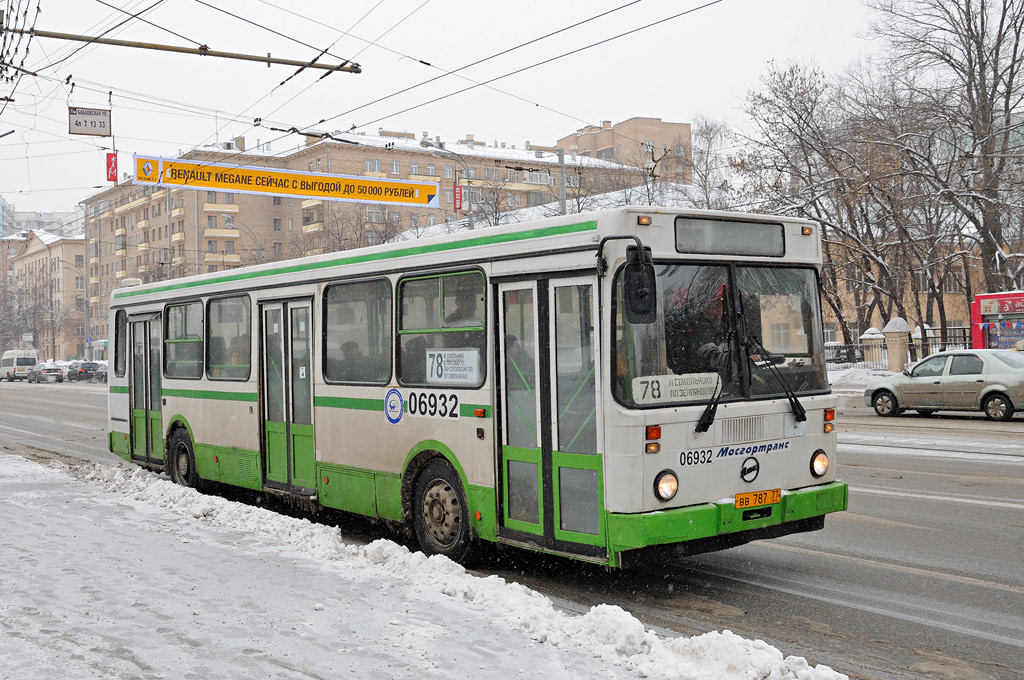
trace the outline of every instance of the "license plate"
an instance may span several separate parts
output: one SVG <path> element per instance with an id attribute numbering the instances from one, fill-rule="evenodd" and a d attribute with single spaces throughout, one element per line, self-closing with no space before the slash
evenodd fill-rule
<path id="1" fill-rule="evenodd" d="M 781 502 L 781 488 L 761 491 L 736 494 L 734 507 L 738 509 L 775 504 Z"/>

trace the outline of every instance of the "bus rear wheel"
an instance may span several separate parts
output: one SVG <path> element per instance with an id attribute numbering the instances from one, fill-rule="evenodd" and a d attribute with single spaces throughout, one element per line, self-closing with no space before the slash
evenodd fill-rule
<path id="1" fill-rule="evenodd" d="M 448 462 L 440 458 L 435 458 L 424 467 L 417 479 L 413 503 L 413 516 L 415 533 L 422 550 L 427 555 L 442 554 L 457 562 L 466 561 L 472 546 L 468 505 L 457 474 Z"/>
<path id="2" fill-rule="evenodd" d="M 172 481 L 180 485 L 196 489 L 198 482 L 198 476 L 196 471 L 194 449 L 193 444 L 186 430 L 180 427 L 175 429 L 169 440 L 169 454 L 170 474 Z"/>

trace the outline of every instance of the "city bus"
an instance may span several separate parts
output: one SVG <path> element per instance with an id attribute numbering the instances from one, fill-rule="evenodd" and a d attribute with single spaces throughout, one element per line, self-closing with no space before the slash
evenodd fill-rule
<path id="1" fill-rule="evenodd" d="M 818 282 L 822 253 L 818 224 L 790 218 L 632 206 L 329 253 L 142 285 L 128 280 L 110 295 L 115 352 L 109 377 L 109 450 L 192 488 L 219 482 L 288 498 L 314 509 L 331 508 L 376 518 L 414 534 L 424 552 L 463 562 L 488 542 L 515 546 L 618 568 L 667 555 L 693 554 L 824 527 L 824 515 L 847 508 L 847 485 L 836 478 L 835 398 L 826 379 Z"/>

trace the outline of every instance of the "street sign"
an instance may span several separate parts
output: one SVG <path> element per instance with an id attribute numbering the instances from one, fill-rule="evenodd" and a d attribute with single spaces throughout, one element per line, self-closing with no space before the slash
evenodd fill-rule
<path id="1" fill-rule="evenodd" d="M 117 181 L 117 155 L 115 151 L 114 153 L 106 153 L 106 177 L 107 181 Z"/>
<path id="2" fill-rule="evenodd" d="M 111 110 L 76 107 L 68 107 L 69 115 L 69 134 L 100 136 L 112 136 Z"/>
<path id="3" fill-rule="evenodd" d="M 361 203 L 378 203 L 435 208 L 439 207 L 438 184 L 413 180 L 397 180 L 307 172 L 254 166 L 240 166 L 207 162 L 136 155 L 133 183 L 150 186 L 156 185 L 252 194 L 287 196 L 302 198 Z"/>

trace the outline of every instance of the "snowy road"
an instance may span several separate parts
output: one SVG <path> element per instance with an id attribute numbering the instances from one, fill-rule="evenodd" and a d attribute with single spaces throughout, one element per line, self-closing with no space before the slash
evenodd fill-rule
<path id="1" fill-rule="evenodd" d="M 482 571 L 522 583 L 549 596 L 560 608 L 585 614 L 600 603 L 616 604 L 657 630 L 689 635 L 728 629 L 861 678 L 1024 678 L 1024 646 L 1020 612 L 1024 610 L 1024 580 L 1020 568 L 1020 551 L 1024 541 L 1024 452 L 1021 441 L 1022 422 L 992 424 L 972 418 L 892 419 L 883 422 L 859 412 L 852 396 L 840 413 L 840 476 L 853 486 L 850 511 L 831 517 L 824 531 L 651 566 L 639 571 L 611 574 L 584 565 L 511 551 L 495 555 Z M 102 449 L 102 407 L 102 386 L 38 386 L 0 420 L 3 441 L 23 447 L 64 448 L 76 459 L 111 459 Z M 9 405 L 20 385 L 0 385 L 0 398 Z M 632 676 L 637 666 L 627 663 L 613 672 Z M 93 432 L 73 427 L 92 422 Z M 202 537 L 206 524 L 193 529 Z"/>

